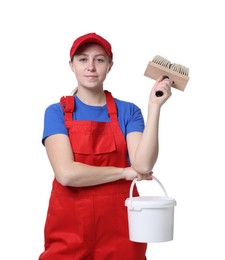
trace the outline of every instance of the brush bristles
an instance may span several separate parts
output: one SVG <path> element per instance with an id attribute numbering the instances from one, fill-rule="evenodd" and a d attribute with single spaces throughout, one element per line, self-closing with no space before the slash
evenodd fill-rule
<path id="1" fill-rule="evenodd" d="M 170 68 L 171 64 L 172 63 L 168 60 L 158 55 L 157 55 L 153 58 L 152 62 L 153 62 L 162 66 Z"/>
<path id="2" fill-rule="evenodd" d="M 180 64 L 172 63 L 168 60 L 162 57 L 162 56 L 157 55 L 153 58 L 152 62 L 153 62 L 162 66 L 170 69 L 179 73 L 183 75 L 188 76 L 189 72 L 189 68 L 186 67 Z"/>

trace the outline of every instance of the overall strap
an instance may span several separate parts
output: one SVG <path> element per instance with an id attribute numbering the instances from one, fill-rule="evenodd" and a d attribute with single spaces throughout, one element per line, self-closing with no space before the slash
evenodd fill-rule
<path id="1" fill-rule="evenodd" d="M 65 118 L 65 124 L 67 128 L 71 127 L 72 123 L 72 115 L 75 107 L 74 96 L 63 96 L 62 98 L 61 96 L 60 103 L 64 112 Z"/>
<path id="2" fill-rule="evenodd" d="M 117 116 L 117 110 L 114 98 L 113 98 L 111 93 L 108 91 L 106 90 L 104 91 L 106 95 L 106 100 L 108 111 L 109 116 L 111 121 L 115 122 L 118 121 Z"/>
<path id="3" fill-rule="evenodd" d="M 106 100 L 107 104 L 108 112 L 110 119 L 110 124 L 113 131 L 114 135 L 116 135 L 117 145 L 117 147 L 124 147 L 124 151 L 126 152 L 122 154 L 125 156 L 124 159 L 128 164 L 126 165 L 130 165 L 129 164 L 127 161 L 127 146 L 125 137 L 120 126 L 118 118 L 118 114 L 117 110 L 116 103 L 115 99 L 113 97 L 110 92 L 106 91 L 105 92 L 106 96 Z"/>

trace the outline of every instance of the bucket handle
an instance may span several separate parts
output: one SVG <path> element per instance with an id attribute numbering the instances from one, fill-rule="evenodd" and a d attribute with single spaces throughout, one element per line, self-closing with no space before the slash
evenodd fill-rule
<path id="1" fill-rule="evenodd" d="M 130 194 L 131 205 L 133 201 L 132 199 L 133 197 L 132 198 L 133 190 L 134 186 L 136 182 L 138 179 L 136 178 L 132 181 L 131 185 L 130 190 L 129 196 Z M 163 191 L 166 197 L 168 197 L 168 195 L 164 187 L 160 181 L 154 176 L 151 177 L 159 184 Z"/>

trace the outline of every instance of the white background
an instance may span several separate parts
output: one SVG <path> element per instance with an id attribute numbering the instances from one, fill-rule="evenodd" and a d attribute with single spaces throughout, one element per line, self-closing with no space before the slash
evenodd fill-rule
<path id="1" fill-rule="evenodd" d="M 172 97 L 162 108 L 160 127 L 160 154 L 154 173 L 164 185 L 169 195 L 176 198 L 174 240 L 166 243 L 149 244 L 147 255 L 149 259 L 156 260 L 172 259 L 176 260 L 205 259 L 225 259 L 224 244 L 225 220 L 224 201 L 224 176 L 225 172 L 224 161 L 224 68 L 225 52 L 224 27 L 225 21 L 223 1 L 219 1 L 143 0 L 138 1 L 130 0 L 115 1 L 99 0 L 92 1 L 58 0 L 8 0 L 0 2 L 0 45 L 1 129 L 0 234 L 1 242 L 0 259 L 9 260 L 37 260 L 39 255 L 43 250 L 43 231 L 53 175 L 44 148 L 41 143 L 44 110 L 49 104 L 57 102 L 62 95 L 69 94 L 76 85 L 75 79 L 68 65 L 70 47 L 76 37 L 89 32 L 95 32 L 103 36 L 112 43 L 114 55 L 114 66 L 105 83 L 105 88 L 109 90 L 118 98 L 133 102 L 140 106 L 146 119 L 146 111 L 148 95 L 154 81 L 143 76 L 147 63 L 157 54 L 177 63 L 190 67 L 190 80 L 184 92 L 174 89 Z M 143 184 L 142 192 L 155 195 L 161 192 L 154 182 Z"/>

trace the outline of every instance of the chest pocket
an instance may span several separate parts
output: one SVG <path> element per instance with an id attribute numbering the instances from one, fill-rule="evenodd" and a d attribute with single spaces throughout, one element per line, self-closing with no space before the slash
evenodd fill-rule
<path id="1" fill-rule="evenodd" d="M 116 145 L 113 133 L 110 124 L 107 122 L 80 121 L 79 121 L 73 121 L 73 126 L 71 130 L 70 128 L 69 134 L 72 141 L 72 147 L 74 154 L 94 155 L 98 155 L 110 153 L 114 152 L 116 149 Z"/>

